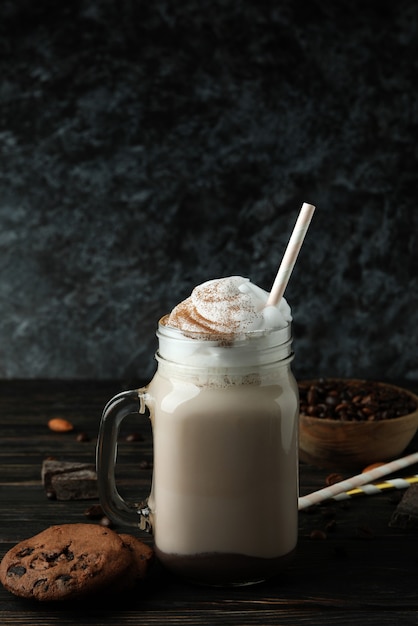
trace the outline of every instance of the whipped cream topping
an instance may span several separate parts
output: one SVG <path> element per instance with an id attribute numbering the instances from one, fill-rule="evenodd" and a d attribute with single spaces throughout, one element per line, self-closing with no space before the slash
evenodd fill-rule
<path id="1" fill-rule="evenodd" d="M 191 333 L 224 335 L 241 335 L 251 331 L 279 329 L 285 328 L 292 319 L 290 307 L 284 298 L 275 306 L 266 306 L 269 293 L 239 275 L 207 281 L 194 288 L 190 297 L 179 304 L 174 308 L 165 321 L 166 326 L 180 329 L 184 334 Z"/>

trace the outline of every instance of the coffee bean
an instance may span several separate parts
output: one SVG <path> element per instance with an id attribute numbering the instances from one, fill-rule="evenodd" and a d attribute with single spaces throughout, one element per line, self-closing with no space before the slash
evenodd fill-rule
<path id="1" fill-rule="evenodd" d="M 312 530 L 310 534 L 310 538 L 313 540 L 323 540 L 327 539 L 327 536 L 325 532 L 321 530 L 317 529 L 313 530 Z"/>
<path id="2" fill-rule="evenodd" d="M 369 404 L 373 402 L 373 398 L 370 394 L 365 396 L 361 399 L 361 403 L 364 404 Z"/>
<path id="3" fill-rule="evenodd" d="M 337 406 L 340 402 L 338 397 L 332 394 L 330 394 L 326 396 L 325 400 L 325 404 L 329 407 L 333 407 Z"/>
<path id="4" fill-rule="evenodd" d="M 300 383 L 299 387 L 300 397 L 300 412 L 307 415 L 327 419 L 335 419 L 343 421 L 375 421 L 394 418 L 409 414 L 417 409 L 416 404 L 409 394 L 403 391 L 372 381 L 333 380 L 319 379 L 315 385 Z"/>
<path id="5" fill-rule="evenodd" d="M 310 405 L 315 405 L 317 401 L 317 395 L 316 390 L 314 386 L 311 386 L 308 391 L 307 396 L 307 400 Z"/>
<path id="6" fill-rule="evenodd" d="M 346 400 L 335 406 L 335 412 L 338 413 L 342 411 L 346 411 L 348 404 Z"/>
<path id="7" fill-rule="evenodd" d="M 365 416 L 368 417 L 373 415 L 374 413 L 373 409 L 367 406 L 366 406 L 362 408 L 360 412 Z"/>
<path id="8" fill-rule="evenodd" d="M 339 482 L 343 480 L 343 478 L 341 474 L 336 473 L 332 473 L 327 476 L 325 481 L 327 486 L 329 486 Z"/>
<path id="9" fill-rule="evenodd" d="M 86 509 L 83 514 L 90 519 L 100 519 L 104 516 L 104 512 L 100 504 L 94 504 Z"/>
<path id="10" fill-rule="evenodd" d="M 77 442 L 89 442 L 90 440 L 90 438 L 87 433 L 83 432 L 81 432 L 77 434 L 76 439 Z"/>

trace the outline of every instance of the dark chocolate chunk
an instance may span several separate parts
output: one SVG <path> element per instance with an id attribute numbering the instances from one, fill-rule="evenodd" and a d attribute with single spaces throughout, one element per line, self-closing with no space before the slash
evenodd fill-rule
<path id="1" fill-rule="evenodd" d="M 41 477 L 46 492 L 49 499 L 66 500 L 73 500 L 94 499 L 98 498 L 97 477 L 94 464 L 90 464 L 74 462 L 65 462 L 54 460 L 45 460 L 43 463 Z"/>
<path id="2" fill-rule="evenodd" d="M 391 517 L 389 524 L 390 527 L 395 527 L 407 529 L 418 529 L 418 485 L 412 485 L 408 487 L 401 500 Z"/>

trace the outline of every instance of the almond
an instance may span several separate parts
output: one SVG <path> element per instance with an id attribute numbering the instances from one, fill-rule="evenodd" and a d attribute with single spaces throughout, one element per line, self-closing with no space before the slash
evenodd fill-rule
<path id="1" fill-rule="evenodd" d="M 362 473 L 365 473 L 377 468 L 381 466 L 385 463 L 381 462 L 376 462 L 365 467 L 362 471 Z"/>
<path id="2" fill-rule="evenodd" d="M 58 418 L 53 418 L 48 421 L 48 426 L 52 431 L 57 432 L 68 432 L 73 430 L 74 428 L 73 424 L 67 420 L 66 419 L 57 417 Z"/>

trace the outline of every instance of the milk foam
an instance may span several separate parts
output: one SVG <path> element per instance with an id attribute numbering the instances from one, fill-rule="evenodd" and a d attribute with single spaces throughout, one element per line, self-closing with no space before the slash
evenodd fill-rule
<path id="1" fill-rule="evenodd" d="M 160 321 L 158 333 L 159 343 L 159 355 L 165 359 L 186 365 L 208 367 L 242 367 L 254 363 L 254 348 L 256 342 L 260 364 L 284 359 L 291 355 L 291 310 L 284 297 L 277 306 L 265 306 L 268 297 L 268 293 L 245 278 L 239 276 L 210 280 L 195 288 L 191 296 L 174 308 L 172 312 Z"/>
<path id="2" fill-rule="evenodd" d="M 229 277 L 211 280 L 199 285 L 193 289 L 191 296 L 176 306 L 168 317 L 166 325 L 181 329 L 184 333 L 197 333 L 237 335 L 257 330 L 265 330 L 285 328 L 292 319 L 290 307 L 284 298 L 275 306 L 266 306 L 269 293 L 239 275 Z"/>

